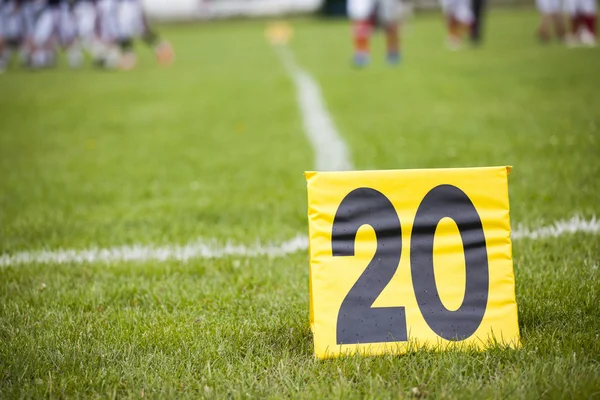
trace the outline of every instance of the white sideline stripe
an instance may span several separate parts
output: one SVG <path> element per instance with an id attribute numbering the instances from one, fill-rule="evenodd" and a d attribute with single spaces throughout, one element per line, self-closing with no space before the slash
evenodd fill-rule
<path id="1" fill-rule="evenodd" d="M 0 259 L 0 268 L 19 265 L 36 264 L 65 264 L 100 263 L 107 264 L 123 262 L 138 262 L 153 261 L 157 262 L 174 261 L 186 262 L 197 258 L 214 259 L 229 257 L 281 257 L 301 251 L 306 251 L 308 247 L 308 240 L 306 236 L 300 234 L 295 237 L 278 245 L 264 245 L 260 243 L 249 246 L 228 243 L 220 247 L 216 241 L 205 241 L 199 240 L 183 245 L 170 245 L 158 246 L 137 244 L 130 246 L 123 246 L 108 248 L 94 248 L 81 250 L 69 249 L 57 250 L 27 251 L 11 254 L 1 254 Z M 577 233 L 600 234 L 600 221 L 595 216 L 588 220 L 576 216 L 568 220 L 560 220 L 550 225 L 531 230 L 518 225 L 511 235 L 513 240 L 554 238 L 564 235 Z"/>
<path id="2" fill-rule="evenodd" d="M 123 246 L 107 248 L 93 248 L 81 250 L 68 249 L 33 251 L 28 251 L 12 254 L 4 254 L 0 256 L 0 267 L 35 263 L 39 264 L 94 263 L 103 263 L 107 264 L 121 262 L 133 261 L 137 262 L 150 261 L 162 262 L 167 261 L 177 261 L 186 262 L 193 259 L 203 258 L 207 259 L 224 258 L 230 256 L 253 257 L 281 257 L 302 250 L 306 250 L 309 242 L 305 236 L 298 235 L 292 239 L 278 245 L 263 245 L 257 242 L 254 246 L 238 245 L 228 243 L 221 247 L 214 241 L 205 241 L 199 240 L 183 245 L 170 245 L 158 246 L 137 244 L 129 246 Z"/>
<path id="3" fill-rule="evenodd" d="M 555 238 L 567 234 L 581 233 L 596 234 L 600 233 L 600 220 L 594 216 L 590 219 L 586 220 L 579 216 L 575 216 L 568 220 L 559 220 L 550 225 L 531 230 L 518 224 L 515 230 L 514 229 L 510 237 L 514 240 L 525 239 L 534 239 Z"/>
<path id="4" fill-rule="evenodd" d="M 319 85 L 310 74 L 301 68 L 296 62 L 293 54 L 289 47 L 283 44 L 273 45 L 286 70 L 294 82 L 297 93 L 297 99 L 301 114 L 306 135 L 313 148 L 315 156 L 315 168 L 319 171 L 341 171 L 354 170 L 346 144 L 337 130 L 324 102 Z"/>

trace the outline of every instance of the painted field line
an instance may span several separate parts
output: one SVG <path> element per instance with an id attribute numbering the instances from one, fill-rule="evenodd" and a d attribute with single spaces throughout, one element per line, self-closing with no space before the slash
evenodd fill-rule
<path id="1" fill-rule="evenodd" d="M 35 264 L 71 264 L 94 263 L 110 264 L 124 262 L 157 262 L 176 261 L 185 262 L 195 259 L 214 259 L 230 257 L 269 257 L 274 258 L 281 257 L 301 251 L 306 251 L 308 247 L 308 240 L 306 235 L 299 235 L 280 244 L 271 244 L 237 245 L 229 243 L 220 245 L 214 240 L 205 241 L 199 240 L 183 245 L 167 245 L 159 246 L 138 244 L 129 246 L 122 246 L 107 248 L 93 248 L 80 250 L 70 249 L 31 251 L 0 255 L 0 268 L 12 266 Z M 600 234 L 600 221 L 595 216 L 587 220 L 577 216 L 567 220 L 559 220 L 551 225 L 532 229 L 525 228 L 519 225 L 512 233 L 512 240 L 530 239 L 534 240 L 557 237 L 575 233 Z"/>
<path id="2" fill-rule="evenodd" d="M 250 246 L 227 243 L 221 246 L 214 240 L 199 240 L 182 245 L 167 245 L 159 246 L 139 244 L 106 248 L 93 248 L 80 250 L 72 249 L 45 250 L 39 251 L 28 251 L 11 254 L 4 254 L 0 256 L 0 268 L 14 265 L 33 264 L 102 263 L 106 264 L 122 262 L 142 262 L 153 261 L 157 262 L 174 261 L 186 262 L 193 259 L 212 259 L 230 257 L 280 257 L 307 249 L 308 243 L 306 236 L 299 235 L 279 245 L 264 245 L 259 242 Z"/>
<path id="3" fill-rule="evenodd" d="M 526 239 L 533 239 L 531 240 L 550 238 L 554 238 L 569 234 L 579 233 L 596 234 L 600 234 L 600 219 L 597 219 L 595 215 L 590 219 L 587 220 L 579 216 L 575 216 L 567 220 L 559 220 L 550 225 L 531 230 L 519 224 L 517 226 L 512 232 L 511 237 L 513 240 Z"/>
<path id="4" fill-rule="evenodd" d="M 280 59 L 295 85 L 297 93 L 297 100 L 300 110 L 306 135 L 313 148 L 315 156 L 315 169 L 319 171 L 341 171 L 354 169 L 348 150 L 347 145 L 337 130 L 332 118 L 328 111 L 319 86 L 313 77 L 299 66 L 296 61 L 293 53 L 287 45 L 281 43 L 273 46 Z"/>

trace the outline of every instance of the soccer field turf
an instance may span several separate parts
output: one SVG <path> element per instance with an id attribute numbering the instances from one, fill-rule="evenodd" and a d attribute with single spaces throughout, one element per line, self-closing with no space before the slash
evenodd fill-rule
<path id="1" fill-rule="evenodd" d="M 483 353 L 415 351 L 403 356 L 348 357 L 322 361 L 314 359 L 308 317 L 308 257 L 305 250 L 274 258 L 231 255 L 212 259 L 87 262 L 50 262 L 0 263 L 0 397 L 118 397 L 397 398 L 428 395 L 432 398 L 600 398 L 600 239 L 595 233 L 576 233 L 556 237 L 515 240 L 513 251 L 522 346 L 520 350 L 493 349 Z M 305 170 L 314 169 L 314 152 L 305 135 L 294 88 L 275 51 L 264 40 L 265 21 L 241 21 L 162 28 L 162 33 L 172 41 L 177 52 L 177 62 L 171 69 L 159 69 L 144 48 L 137 71 L 128 73 L 59 69 L 35 73 L 11 70 L 0 77 L 0 257 L 44 250 L 106 248 L 129 245 L 170 246 L 200 240 L 222 245 L 228 242 L 253 247 L 257 242 L 278 244 L 307 232 Z M 404 63 L 395 69 L 384 64 L 382 37 L 375 37 L 372 65 L 361 71 L 350 68 L 349 26 L 343 21 L 293 20 L 295 34 L 291 47 L 299 64 L 319 82 L 329 111 L 348 146 L 356 169 L 383 169 L 514 165 L 510 179 L 511 223 L 533 229 L 577 216 L 588 220 L 600 213 L 600 50 L 538 45 L 533 36 L 537 16 L 531 12 L 495 11 L 489 17 L 485 47 L 449 53 L 443 46 L 443 23 L 438 15 L 417 16 L 406 28 Z"/>

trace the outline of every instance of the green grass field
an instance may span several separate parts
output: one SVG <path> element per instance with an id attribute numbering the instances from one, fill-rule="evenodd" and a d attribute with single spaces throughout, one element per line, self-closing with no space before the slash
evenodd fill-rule
<path id="1" fill-rule="evenodd" d="M 24 264 L 0 267 L 0 398 L 84 397 L 331 398 L 482 398 L 600 398 L 600 239 L 592 234 L 581 233 L 546 239 L 514 241 L 514 256 L 522 350 L 495 349 L 485 352 L 413 352 L 404 356 L 352 357 L 321 361 L 314 359 L 308 317 L 308 258 L 305 251 L 278 258 L 233 257 L 156 262 Z M 265 21 L 242 21 L 161 28 L 177 49 L 177 64 L 165 71 L 154 64 L 150 53 L 140 46 L 141 62 L 135 73 L 59 69 L 36 73 L 14 70 L 0 76 L 0 255 L 27 251 L 119 246 L 138 243 L 153 245 L 185 244 L 198 238 L 251 245 L 257 241 L 279 243 L 307 231 L 304 171 L 313 169 L 314 153 L 304 134 L 293 85 L 272 48 L 264 40 Z M 450 53 L 444 48 L 442 20 L 436 15 L 417 16 L 406 28 L 404 63 L 396 69 L 383 64 L 382 37 L 375 37 L 373 64 L 362 72 L 350 68 L 349 26 L 344 21 L 295 20 L 292 47 L 298 61 L 320 83 L 326 102 L 358 169 L 415 168 L 514 165 L 510 180 L 511 222 L 534 228 L 577 215 L 587 218 L 600 214 L 600 50 L 538 45 L 533 35 L 537 18 L 533 12 L 494 11 L 490 16 L 485 47 Z"/>

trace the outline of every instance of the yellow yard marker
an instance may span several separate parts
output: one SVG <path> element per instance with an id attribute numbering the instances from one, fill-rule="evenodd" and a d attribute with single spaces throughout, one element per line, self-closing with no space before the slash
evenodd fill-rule
<path id="1" fill-rule="evenodd" d="M 282 21 L 278 21 L 270 24 L 267 28 L 265 32 L 265 36 L 270 43 L 274 45 L 285 45 L 290 41 L 293 36 L 293 30 L 291 26 L 287 23 Z"/>
<path id="2" fill-rule="evenodd" d="M 357 352 L 363 354 L 402 353 L 411 348 L 427 347 L 440 350 L 459 348 L 484 349 L 494 344 L 519 347 L 519 335 L 510 232 L 508 189 L 508 167 L 485 168 L 337 172 L 307 172 L 310 269 L 310 317 L 316 357 L 324 358 Z"/>

